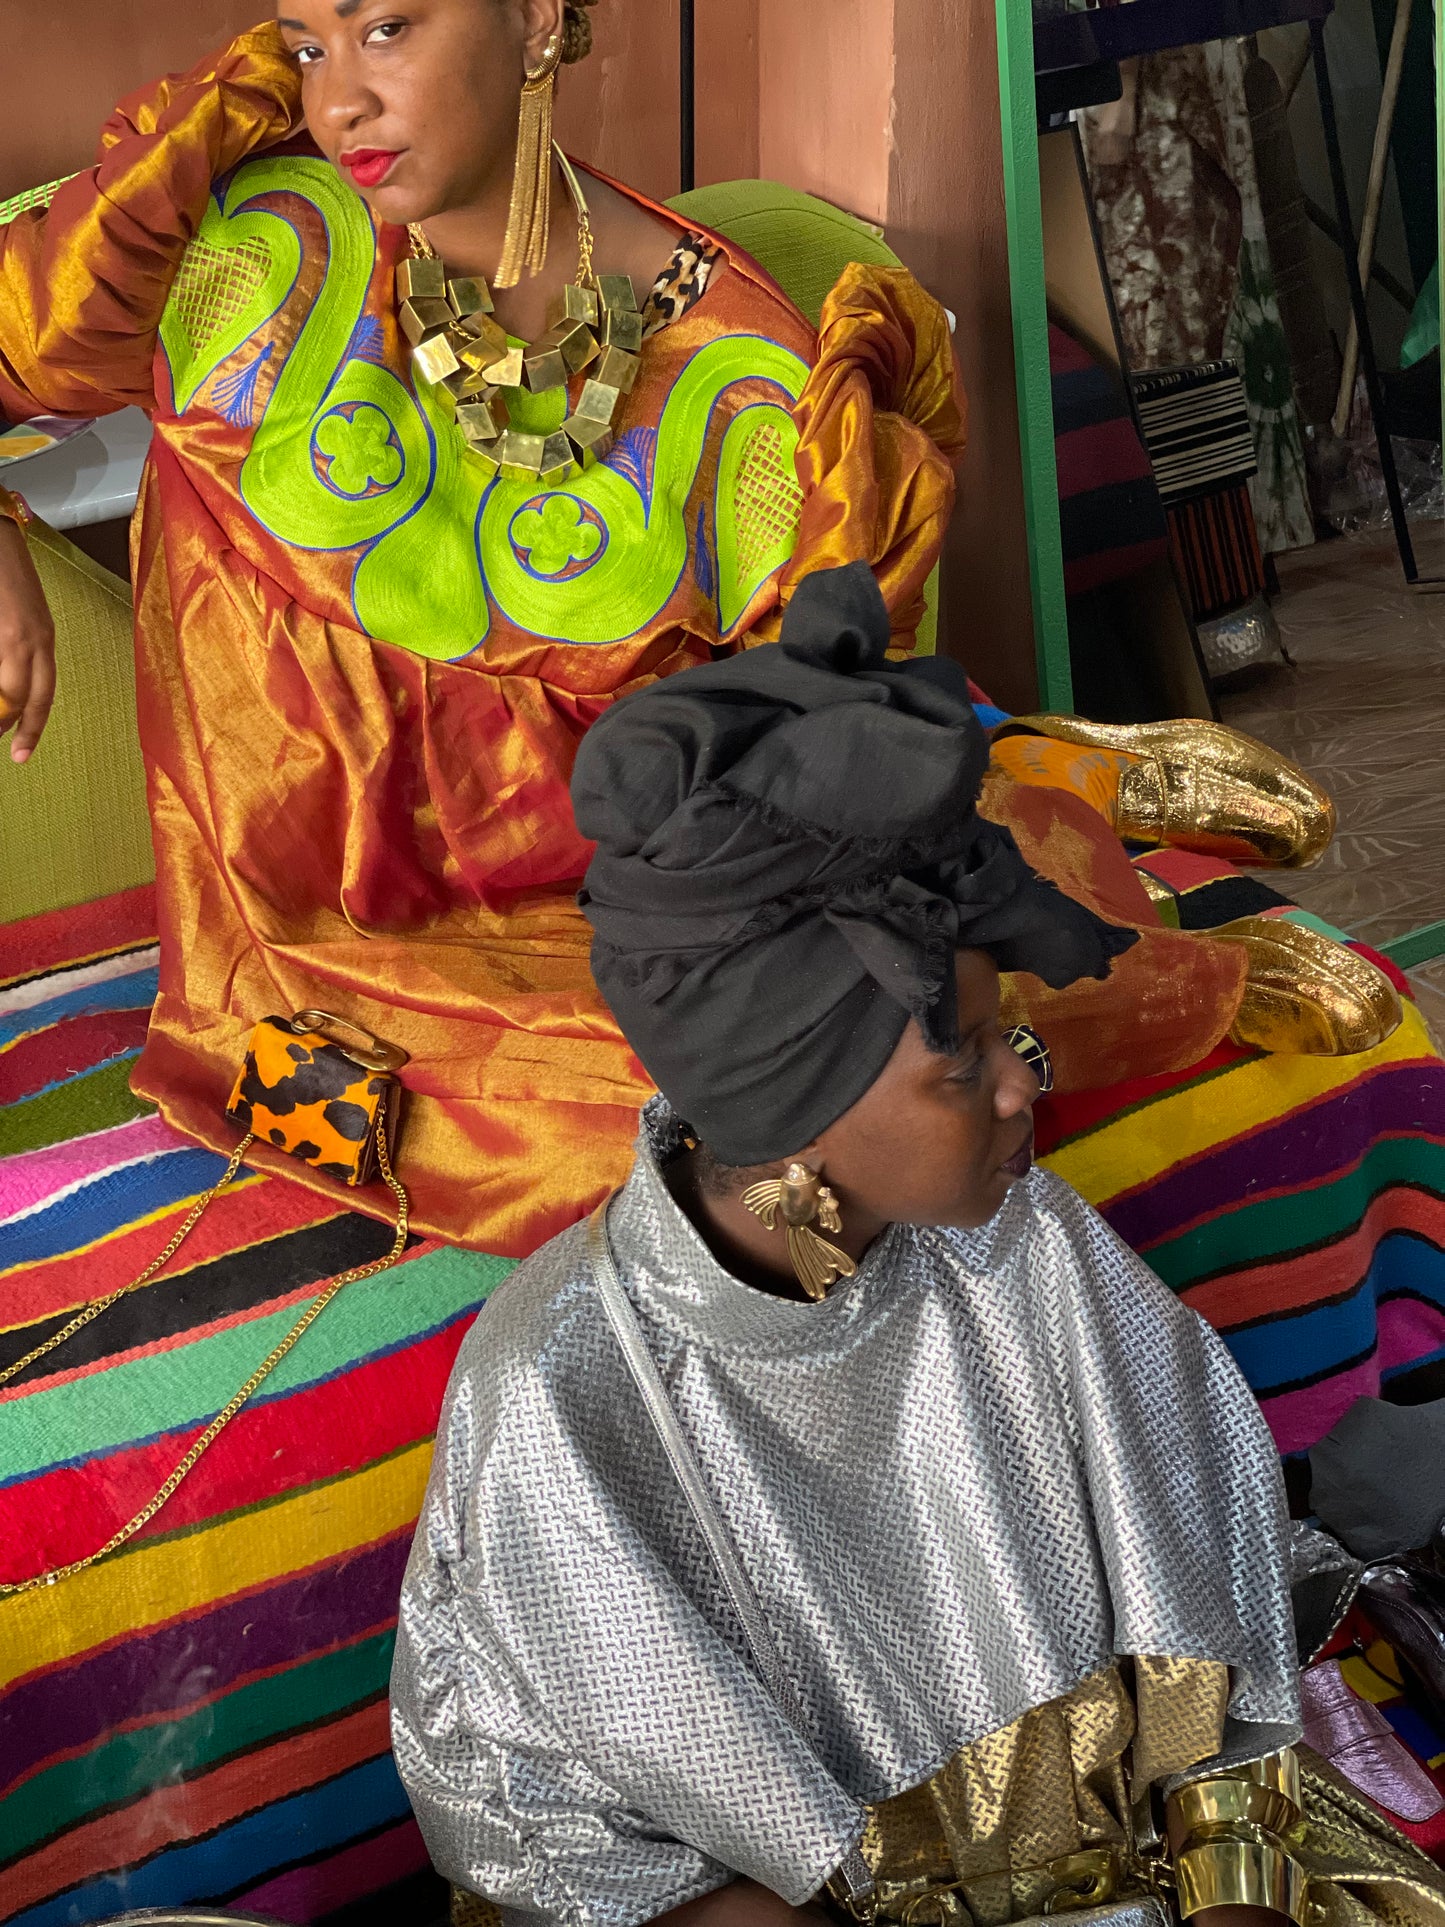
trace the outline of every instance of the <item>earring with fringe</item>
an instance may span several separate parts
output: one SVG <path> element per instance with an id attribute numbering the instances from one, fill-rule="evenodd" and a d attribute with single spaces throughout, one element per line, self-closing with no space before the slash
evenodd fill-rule
<path id="1" fill-rule="evenodd" d="M 550 224 L 554 77 L 563 57 L 563 35 L 554 33 L 546 45 L 540 66 L 527 70 L 520 98 L 519 121 L 512 191 L 500 263 L 493 284 L 501 289 L 516 285 L 524 267 L 535 276 L 545 264 Z"/>

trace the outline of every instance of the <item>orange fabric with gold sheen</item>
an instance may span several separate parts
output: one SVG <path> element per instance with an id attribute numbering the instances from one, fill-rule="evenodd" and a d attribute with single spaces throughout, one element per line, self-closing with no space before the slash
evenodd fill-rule
<path id="1" fill-rule="evenodd" d="M 243 158 L 283 140 L 301 125 L 299 74 L 272 24 L 255 28 L 185 76 L 172 76 L 121 103 L 101 132 L 97 164 L 60 186 L 48 209 L 32 208 L 0 230 L 0 407 L 12 420 L 40 413 L 93 416 L 133 404 L 152 410 L 155 333 L 179 261 L 204 211 L 213 181 Z"/>
<path id="2" fill-rule="evenodd" d="M 418 1227 L 506 1253 L 523 1253 L 572 1220 L 624 1175 L 646 1082 L 591 983 L 588 930 L 572 899 L 589 851 L 573 827 L 567 788 L 576 739 L 603 705 L 628 688 L 708 657 L 720 637 L 713 593 L 689 563 L 657 617 L 620 643 L 565 644 L 510 624 L 494 604 L 485 643 L 455 660 L 432 659 L 361 633 L 351 603 L 357 552 L 299 547 L 274 537 L 241 498 L 240 471 L 283 362 L 306 324 L 326 266 L 327 236 L 305 203 L 286 205 L 303 243 L 294 288 L 271 321 L 250 420 L 232 420 L 205 385 L 178 416 L 157 330 L 177 264 L 205 212 L 213 178 L 262 149 L 296 151 L 296 80 L 271 28 L 258 28 L 189 76 L 165 82 L 112 117 L 97 166 L 0 234 L 0 404 L 9 413 L 93 413 L 139 401 L 157 425 L 134 532 L 139 706 L 157 851 L 162 957 L 159 1003 L 134 1083 L 174 1124 L 220 1149 L 235 1141 L 222 1115 L 253 1024 L 271 1011 L 328 1007 L 409 1051 L 404 1167 Z M 865 557 L 905 607 L 894 640 L 909 644 L 917 592 L 937 553 L 951 493 L 946 456 L 890 408 L 917 405 L 957 447 L 956 381 L 941 314 L 906 275 L 884 275 L 874 288 L 858 277 L 830 307 L 829 351 L 804 389 L 804 525 L 818 528 L 819 563 Z M 760 335 L 812 365 L 817 341 L 805 320 L 745 255 L 727 249 L 727 266 L 689 314 L 649 341 L 625 425 L 649 428 L 691 356 L 718 336 Z M 404 235 L 379 225 L 367 300 L 385 366 L 410 381 L 390 286 Z M 719 401 L 687 512 L 709 506 L 728 420 L 779 391 L 745 378 Z M 777 572 L 763 582 L 729 632 L 740 640 L 778 605 Z M 280 1170 L 326 1189 L 329 1182 L 272 1153 Z M 911 365 L 918 352 L 944 357 L 931 373 Z"/>
<path id="3" fill-rule="evenodd" d="M 905 270 L 848 266 L 823 305 L 813 371 L 793 413 L 801 435 L 794 460 L 804 491 L 797 550 L 780 574 L 780 600 L 784 608 L 802 575 L 861 558 L 871 562 L 898 632 L 911 637 L 923 613 L 923 591 L 939 552 L 954 499 L 954 474 L 966 441 L 966 404 L 943 310 L 934 300 L 920 300 L 918 285 Z"/>
<path id="4" fill-rule="evenodd" d="M 991 763 L 1022 785 L 1068 790 L 1080 796 L 1113 827 L 1117 827 L 1117 803 L 1119 780 L 1124 770 L 1140 759 L 1129 754 L 1072 744 L 1046 736 L 1018 733 L 996 738 L 991 747 Z"/>
<path id="5" fill-rule="evenodd" d="M 1133 1078 L 1182 1070 L 1201 1060 L 1229 1032 L 1243 993 L 1247 961 L 1240 946 L 1165 927 L 1106 818 L 1082 796 L 1060 787 L 1019 784 L 992 761 L 980 805 L 983 815 L 1008 826 L 1028 863 L 1108 921 L 1138 929 L 1139 941 L 1115 961 L 1108 980 L 1083 979 L 1059 992 L 1023 972 L 1004 980 L 1004 1021 L 1033 1023 L 1047 1039 L 1060 1094 Z"/>

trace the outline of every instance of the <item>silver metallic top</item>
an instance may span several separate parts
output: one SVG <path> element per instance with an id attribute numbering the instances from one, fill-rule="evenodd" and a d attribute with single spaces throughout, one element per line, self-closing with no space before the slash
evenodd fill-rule
<path id="1" fill-rule="evenodd" d="M 586 1927 L 629 1927 L 745 1872 L 797 1905 L 815 1892 L 859 1833 L 859 1808 L 923 1782 L 966 1744 L 1065 1693 L 1120 1654 L 1218 1659 L 1233 1669 L 1227 1751 L 1254 1755 L 1298 1736 L 1298 1706 L 1282 1484 L 1269 1431 L 1223 1345 L 1059 1178 L 1035 1169 L 987 1226 L 969 1233 L 893 1226 L 821 1304 L 794 1303 L 745 1286 L 721 1268 L 671 1198 L 659 1168 L 678 1146 L 670 1112 L 650 1104 L 634 1172 L 608 1218 L 614 1257 L 679 1416 L 756 1590 L 808 1722 L 814 1753 L 768 1696 L 599 1303 L 580 1225 L 554 1239 L 508 1278 L 464 1341 L 445 1404 L 429 1489 L 404 1586 L 392 1705 L 395 1753 L 436 1865 L 519 1921 L 540 1916 Z"/>

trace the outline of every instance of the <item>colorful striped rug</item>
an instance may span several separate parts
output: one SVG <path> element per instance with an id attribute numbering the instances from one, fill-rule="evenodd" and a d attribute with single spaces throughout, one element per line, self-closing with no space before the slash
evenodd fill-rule
<path id="1" fill-rule="evenodd" d="M 1223 1333 L 1272 1426 L 1298 1510 L 1307 1493 L 1306 1452 L 1362 1394 L 1412 1403 L 1445 1396 L 1445 1069 L 1418 1011 L 1407 999 L 1402 1029 L 1377 1051 L 1346 1059 L 1263 1057 L 1226 1042 L 1188 1072 L 1046 1102 L 1038 1111 L 1043 1161 L 1075 1185 L 1174 1289 Z M 1245 915 L 1283 915 L 1339 935 L 1260 881 L 1200 857 L 1167 851 L 1137 861 L 1173 889 L 1180 927 L 1207 929 Z M 1408 982 L 1376 953 L 1356 945 L 1390 974 L 1404 994 Z"/>
<path id="2" fill-rule="evenodd" d="M 397 1591 L 445 1381 L 464 1328 L 509 1265 L 418 1241 L 395 1270 L 345 1289 L 146 1532 L 114 1558 L 55 1587 L 0 1601 L 0 1919 L 53 1927 L 143 1907 L 224 1902 L 293 1922 L 439 1918 L 444 1906 L 388 1753 L 385 1700 Z M 1173 1285 L 1225 1329 L 1287 1452 L 1298 1452 L 1360 1390 L 1435 1397 L 1445 1342 L 1445 1073 L 1414 1013 L 1383 1051 L 1341 1063 L 1266 1061 L 1226 1048 L 1188 1077 L 1046 1105 L 1040 1124 L 1051 1162 L 1092 1197 Z M 216 1202 L 172 1268 L 0 1393 L 0 1579 L 16 1579 L 90 1551 L 151 1494 L 192 1438 L 326 1278 L 386 1249 L 387 1229 L 277 1179 L 248 1176 Z M 20 1356 L 82 1302 L 134 1276 L 161 1247 L 222 1162 L 171 1132 L 128 1093 L 154 987 L 154 925 L 149 892 L 0 928 L 0 1362 Z M 1150 862 L 1177 887 L 1181 922 L 1214 921 L 1283 902 L 1261 886 L 1171 857 Z"/>
<path id="3" fill-rule="evenodd" d="M 423 1923 L 446 1910 L 389 1754 L 386 1695 L 399 1582 L 425 1480 L 442 1392 L 463 1331 L 510 1263 L 415 1241 L 396 1270 L 346 1287 L 146 1532 L 112 1560 L 54 1586 L 0 1601 L 0 1917 L 51 1927 L 145 1907 L 224 1901 L 289 1922 L 340 1917 L 383 1901 L 392 1916 Z M 383 1253 L 388 1229 L 283 1182 L 250 1176 L 219 1196 L 172 1267 L 0 1394 L 0 1580 L 20 1578 L 90 1552 L 151 1495 L 198 1432 L 328 1277 Z M 19 1357 L 80 1303 L 132 1278 L 161 1247 L 224 1161 L 179 1137 L 130 1095 L 126 1080 L 155 990 L 154 910 L 148 889 L 0 931 L 0 1362 Z"/>

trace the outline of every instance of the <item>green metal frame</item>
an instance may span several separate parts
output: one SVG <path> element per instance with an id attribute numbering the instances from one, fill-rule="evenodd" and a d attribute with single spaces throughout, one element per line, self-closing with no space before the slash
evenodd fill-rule
<path id="1" fill-rule="evenodd" d="M 1407 970 L 1436 959 L 1445 954 L 1445 921 L 1434 921 L 1391 941 L 1380 944 L 1376 947 L 1402 970 Z"/>
<path id="2" fill-rule="evenodd" d="M 1071 714 L 1073 701 L 1051 398 L 1031 0 L 995 0 L 1007 235 L 1027 541 L 1029 555 L 1040 709 Z"/>
<path id="3" fill-rule="evenodd" d="M 1437 181 L 1440 187 L 1439 204 L 1438 259 L 1445 275 L 1445 0 L 1435 0 L 1435 32 L 1437 136 Z M 1409 969 L 1445 956 L 1445 919 L 1425 925 L 1378 948 L 1401 969 Z M 1445 412 L 1445 328 L 1442 328 L 1441 378 L 1442 394 L 1442 412 Z"/>

